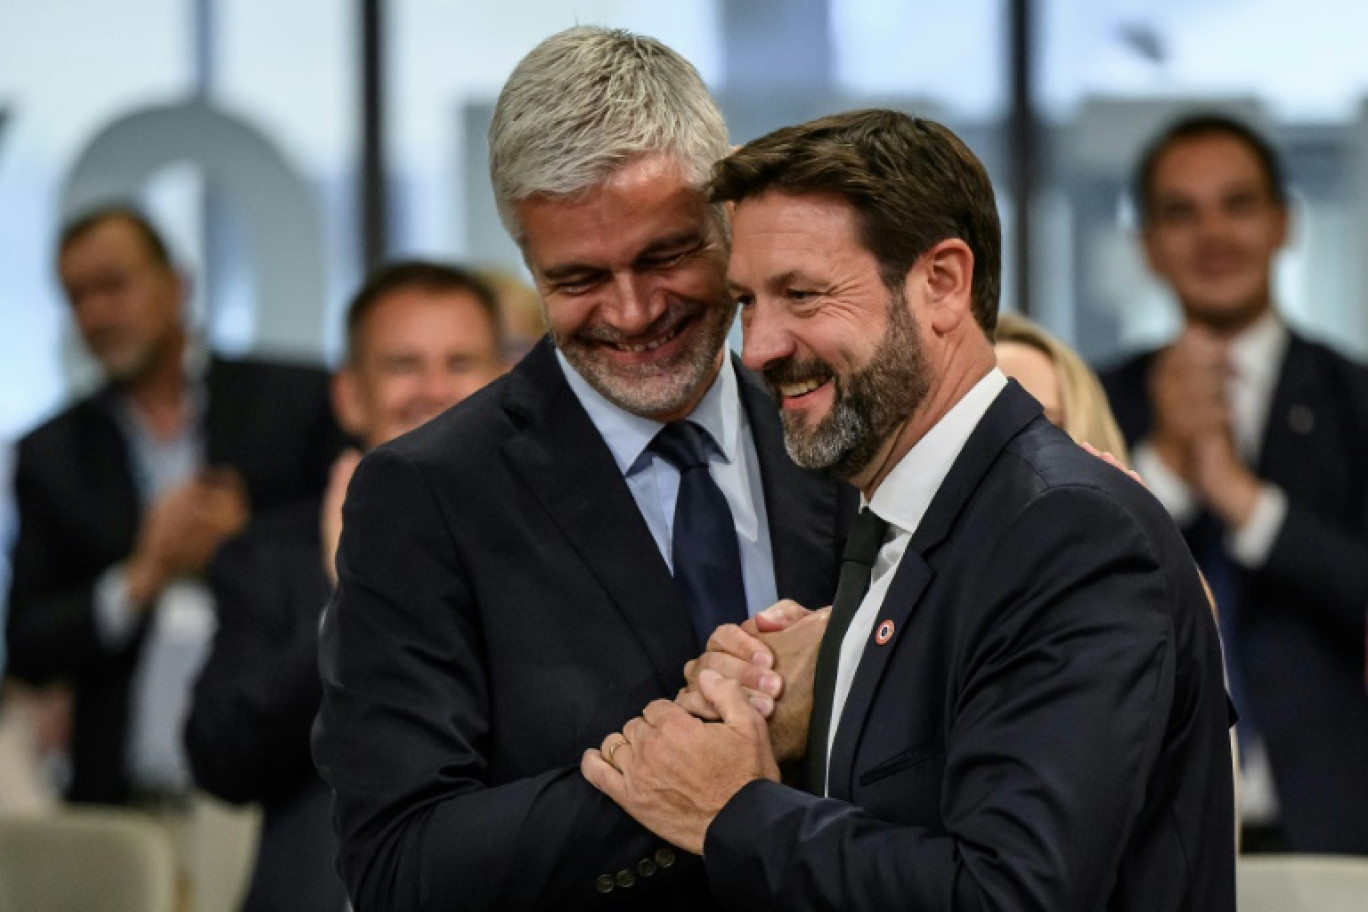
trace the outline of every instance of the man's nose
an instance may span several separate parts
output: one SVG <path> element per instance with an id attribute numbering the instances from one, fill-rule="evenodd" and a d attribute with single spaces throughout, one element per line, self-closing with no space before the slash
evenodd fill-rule
<path id="1" fill-rule="evenodd" d="M 610 293 L 613 299 L 610 305 L 609 319 L 613 327 L 623 334 L 630 336 L 639 334 L 647 330 L 663 309 L 656 302 L 657 297 L 653 284 L 648 277 L 632 272 L 624 272 L 615 275 L 611 284 Z"/>
<path id="2" fill-rule="evenodd" d="M 460 400 L 460 379 L 458 374 L 444 366 L 433 366 L 426 369 L 422 377 L 421 394 L 429 407 L 439 410 L 447 408 Z"/>
<path id="3" fill-rule="evenodd" d="M 792 355 L 795 349 L 794 341 L 780 310 L 757 299 L 742 312 L 741 318 L 743 337 L 742 363 L 754 371 L 761 371 L 774 362 Z"/>

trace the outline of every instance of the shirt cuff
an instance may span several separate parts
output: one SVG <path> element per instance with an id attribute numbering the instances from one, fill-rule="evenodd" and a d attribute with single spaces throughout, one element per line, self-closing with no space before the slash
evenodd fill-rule
<path id="1" fill-rule="evenodd" d="M 127 644 L 135 631 L 137 618 L 129 592 L 126 566 L 119 564 L 110 567 L 98 578 L 94 590 L 94 618 L 97 635 L 104 646 L 111 651 L 118 650 Z"/>
<path id="2" fill-rule="evenodd" d="M 1286 495 L 1279 487 L 1269 484 L 1263 484 L 1250 516 L 1242 526 L 1227 538 L 1231 555 L 1240 564 L 1248 568 L 1258 568 L 1265 563 L 1285 520 L 1288 508 Z"/>
<path id="3" fill-rule="evenodd" d="M 1190 487 L 1166 465 L 1148 441 L 1140 441 L 1133 450 L 1133 462 L 1135 469 L 1144 480 L 1150 491 L 1164 507 L 1177 524 L 1182 525 L 1194 520 L 1199 510 L 1199 504 Z"/>

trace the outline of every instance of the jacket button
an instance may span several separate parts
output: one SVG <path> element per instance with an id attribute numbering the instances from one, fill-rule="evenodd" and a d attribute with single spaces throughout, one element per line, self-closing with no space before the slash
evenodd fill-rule
<path id="1" fill-rule="evenodd" d="M 602 874 L 597 877 L 595 881 L 595 887 L 598 892 L 605 894 L 612 892 L 614 888 L 614 880 L 610 875 Z"/>
<path id="2" fill-rule="evenodd" d="M 630 869 L 623 869 L 616 873 L 616 884 L 623 888 L 631 888 L 636 882 L 636 878 Z"/>
<path id="3" fill-rule="evenodd" d="M 656 863 L 661 869 L 669 868 L 675 863 L 676 859 L 675 853 L 669 847 L 661 847 L 655 852 L 654 857 Z"/>
<path id="4" fill-rule="evenodd" d="M 651 858 L 643 858 L 636 864 L 637 872 L 643 877 L 652 877 L 657 870 L 657 865 Z"/>

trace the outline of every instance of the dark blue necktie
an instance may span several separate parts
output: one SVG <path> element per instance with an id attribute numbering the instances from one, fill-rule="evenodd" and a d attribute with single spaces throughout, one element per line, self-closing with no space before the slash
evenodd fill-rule
<path id="1" fill-rule="evenodd" d="M 1228 553 L 1225 542 L 1226 529 L 1210 512 L 1202 512 L 1189 531 L 1188 537 L 1192 552 L 1207 581 L 1216 605 L 1231 700 L 1241 719 L 1234 729 L 1247 756 L 1249 740 L 1257 737 L 1257 722 L 1248 698 L 1246 670 L 1243 665 L 1240 643 L 1242 572 Z"/>
<path id="2" fill-rule="evenodd" d="M 687 607 L 701 649 L 718 625 L 745 621 L 747 612 L 738 541 L 730 508 L 708 469 L 709 453 L 716 446 L 705 430 L 690 422 L 682 421 L 666 425 L 652 441 L 649 448 L 679 470 L 680 480 L 673 521 L 672 558 L 674 579 Z"/>
<path id="3" fill-rule="evenodd" d="M 813 707 L 809 724 L 806 763 L 808 787 L 819 796 L 825 793 L 828 736 L 832 720 L 834 692 L 842 643 L 851 622 L 867 593 L 871 583 L 873 565 L 890 524 L 865 507 L 854 521 L 844 549 L 836 593 L 827 627 L 818 650 L 813 687 Z"/>

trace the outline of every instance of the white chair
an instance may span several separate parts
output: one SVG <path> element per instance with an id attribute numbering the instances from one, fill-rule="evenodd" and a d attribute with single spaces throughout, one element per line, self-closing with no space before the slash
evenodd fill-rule
<path id="1" fill-rule="evenodd" d="M 1363 912 L 1368 909 L 1368 858 L 1291 854 L 1285 855 L 1241 855 L 1237 862 L 1237 904 L 1241 912 Z"/>
<path id="2" fill-rule="evenodd" d="M 177 873 L 171 845 L 165 830 L 137 812 L 119 809 L 70 809 L 40 816 L 0 816 L 0 912 L 175 912 L 177 901 Z"/>

